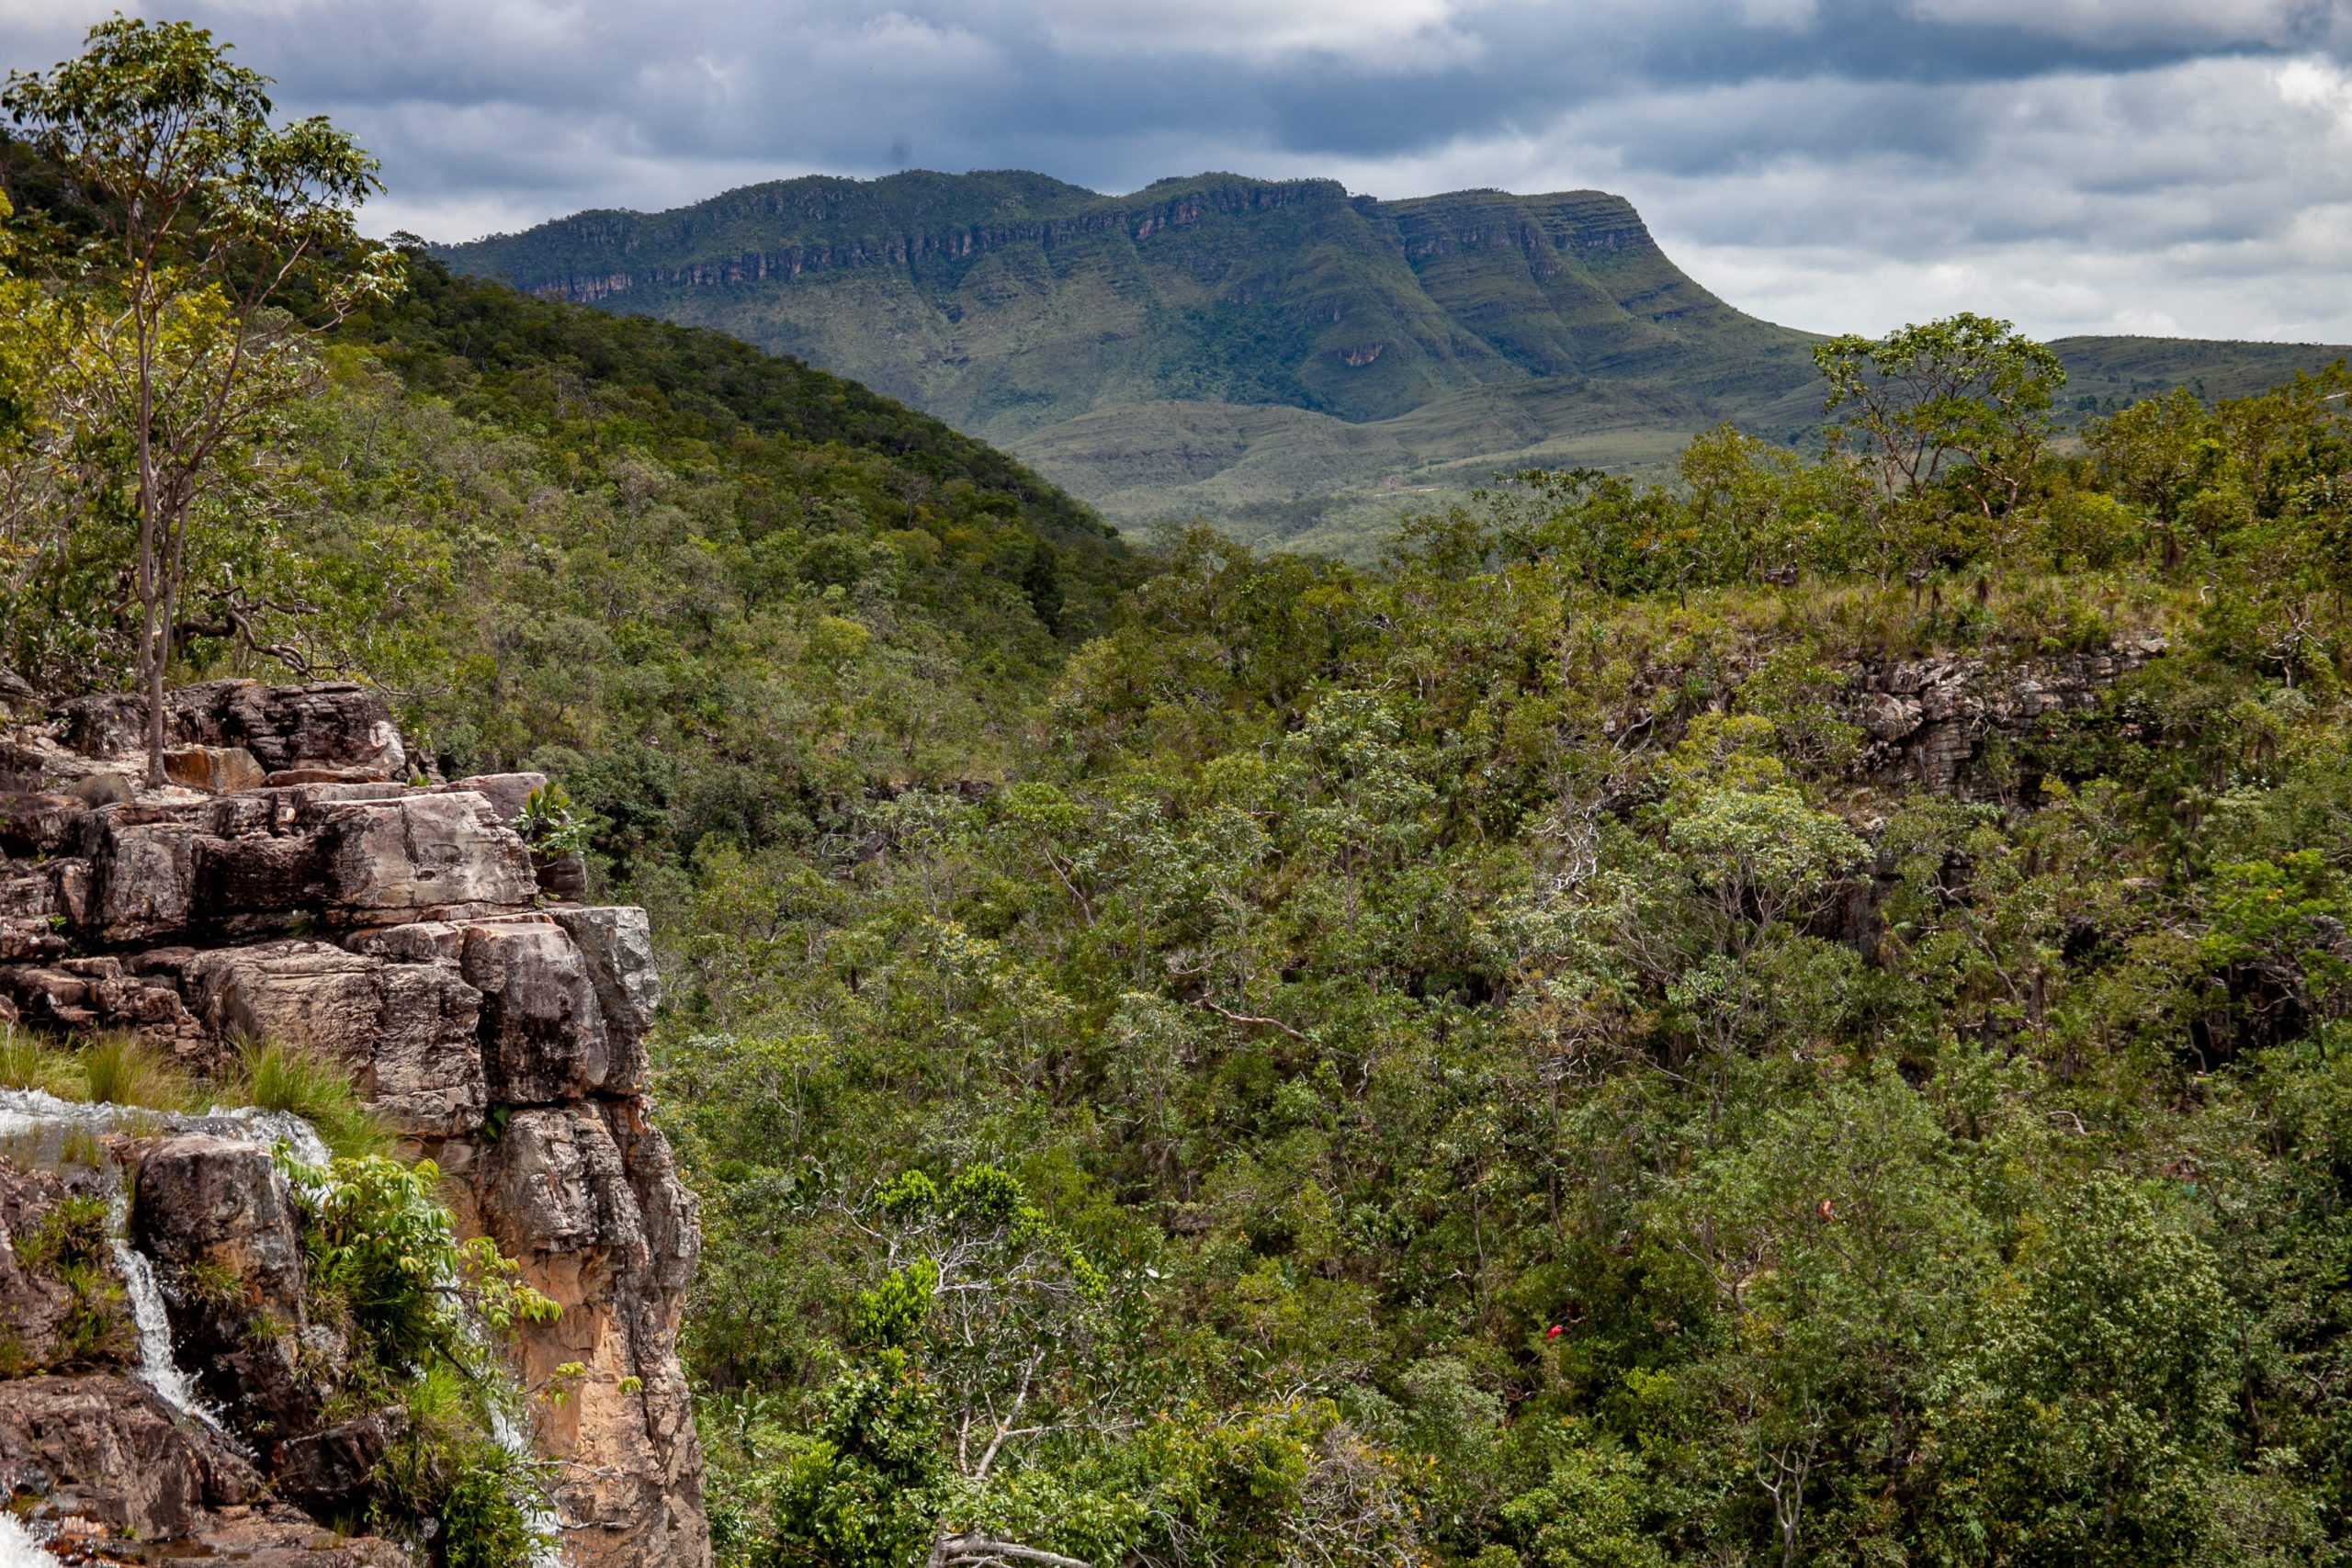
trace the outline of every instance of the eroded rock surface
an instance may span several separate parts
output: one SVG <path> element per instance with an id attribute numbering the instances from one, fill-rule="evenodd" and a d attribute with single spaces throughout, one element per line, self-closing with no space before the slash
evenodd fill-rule
<path id="1" fill-rule="evenodd" d="M 2064 716 L 2094 710 L 2118 681 L 2164 654 L 2164 643 L 2152 639 L 2121 644 L 2103 651 L 2050 655 L 1997 662 L 1974 657 L 1867 663 L 1856 671 L 1844 697 L 1848 716 L 1868 738 L 1860 767 L 1882 784 L 1915 786 L 1939 793 L 1970 793 L 1989 741 L 2029 738 Z"/>
<path id="2" fill-rule="evenodd" d="M 170 1302 L 175 1345 L 206 1401 L 243 1437 L 257 1447 L 315 1426 L 343 1354 L 340 1343 L 308 1323 L 305 1308 L 305 1266 L 298 1213 L 289 1183 L 259 1143 L 188 1134 L 164 1139 L 141 1151 L 130 1239 L 153 1261 Z"/>
<path id="3" fill-rule="evenodd" d="M 126 1375 L 43 1375 L 0 1382 L 0 1489 L 40 1497 L 57 1518 L 88 1518 L 149 1541 L 190 1538 L 206 1510 L 248 1503 L 262 1490 L 261 1475 L 221 1439 L 183 1421 L 152 1391 Z"/>
<path id="4" fill-rule="evenodd" d="M 444 784 L 413 782 L 405 746 L 379 699 L 356 685 L 280 688 L 219 682 L 172 697 L 170 786 L 145 786 L 140 705 L 132 699 L 89 699 L 1 742 L 0 949 L 0 1016 L 62 1031 L 135 1030 L 209 1070 L 250 1043 L 273 1042 L 341 1059 L 374 1109 L 447 1176 L 450 1199 L 468 1232 L 493 1235 L 564 1314 L 524 1332 L 522 1376 L 532 1387 L 571 1361 L 588 1369 L 565 1400 L 536 1411 L 537 1442 L 563 1464 L 554 1482 L 566 1561 L 590 1568 L 707 1562 L 700 1461 L 674 1342 L 700 1240 L 693 1201 L 648 1111 L 645 1042 L 660 997 L 643 912 L 565 903 L 582 888 L 577 856 L 535 857 L 514 826 L 539 775 L 496 774 Z M 373 1562 L 379 1543 L 301 1540 L 289 1500 L 338 1509 L 389 1434 L 376 1416 L 320 1427 L 335 1350 L 301 1314 L 301 1254 L 286 1182 L 255 1145 L 188 1134 L 142 1146 L 130 1226 L 163 1282 L 183 1363 L 255 1455 L 261 1472 L 122 1377 L 0 1378 L 0 1463 L 37 1478 L 49 1517 L 87 1496 L 95 1518 L 251 1562 Z M 53 1315 L 53 1303 L 0 1252 L 0 1307 Z M 268 1470 L 279 1502 L 255 1490 Z"/>

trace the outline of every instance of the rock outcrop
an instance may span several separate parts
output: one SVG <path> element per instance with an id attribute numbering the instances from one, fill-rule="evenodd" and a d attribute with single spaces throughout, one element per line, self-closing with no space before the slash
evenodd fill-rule
<path id="1" fill-rule="evenodd" d="M 1979 774 L 1991 742 L 2022 740 L 2047 730 L 2056 720 L 2095 709 L 2115 682 L 2165 653 L 2161 638 L 2121 643 L 2104 650 L 2000 660 L 1963 657 L 1864 663 L 1854 670 L 1843 696 L 1844 716 L 1867 737 L 1858 768 L 1876 784 L 1968 795 L 1979 793 L 1984 782 Z"/>
<path id="2" fill-rule="evenodd" d="M 545 781 L 525 773 L 434 784 L 417 776 L 382 701 L 362 687 L 211 682 L 172 696 L 168 786 L 145 786 L 138 702 L 88 699 L 0 739 L 0 1017 L 54 1031 L 134 1030 L 200 1071 L 220 1069 L 246 1042 L 278 1042 L 337 1058 L 411 1152 L 435 1159 L 467 1232 L 492 1236 L 563 1314 L 523 1332 L 524 1385 L 544 1387 L 570 1362 L 567 1398 L 539 1407 L 536 1441 L 560 1465 L 553 1492 L 566 1562 L 591 1568 L 707 1562 L 700 1461 L 674 1341 L 700 1239 L 694 1204 L 648 1111 L 646 1038 L 659 994 L 644 913 L 560 902 L 582 885 L 577 857 L 536 856 L 515 829 L 522 801 Z M 223 1550 L 196 1524 L 267 1495 L 334 1507 L 389 1436 L 368 1417 L 319 1429 L 334 1350 L 303 1317 L 293 1206 L 259 1146 L 194 1134 L 150 1141 L 138 1151 L 132 1240 L 162 1280 L 174 1339 L 207 1396 L 258 1457 L 259 1470 L 117 1375 L 0 1380 L 0 1482 L 153 1540 L 184 1538 Z M 0 1302 L 54 1315 L 57 1305 L 0 1245 Z M 119 1472 L 129 1478 L 92 1513 L 60 1477 Z M 248 1512 L 237 1527 L 268 1551 L 269 1519 Z M 59 1437 L 69 1406 L 85 1436 Z"/>

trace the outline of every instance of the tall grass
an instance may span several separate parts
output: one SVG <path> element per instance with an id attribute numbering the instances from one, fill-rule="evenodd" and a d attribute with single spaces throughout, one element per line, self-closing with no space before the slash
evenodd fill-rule
<path id="1" fill-rule="evenodd" d="M 0 1089 L 40 1090 L 64 1099 L 77 1100 L 87 1098 L 86 1081 L 74 1055 L 35 1035 L 19 1032 L 13 1024 L 0 1026 Z"/>
<path id="2" fill-rule="evenodd" d="M 200 1097 L 196 1085 L 163 1053 L 134 1034 L 113 1033 L 100 1036 L 77 1054 L 89 1100 L 166 1111 L 196 1110 Z"/>
<path id="3" fill-rule="evenodd" d="M 260 1109 L 291 1112 L 311 1122 L 334 1155 L 346 1159 L 387 1153 L 395 1140 L 379 1119 L 361 1103 L 347 1066 L 333 1057 L 278 1043 L 247 1044 L 241 1055 L 238 1079 L 222 1089 Z"/>
<path id="4" fill-rule="evenodd" d="M 182 1072 L 167 1055 L 133 1034 L 102 1034 L 80 1048 L 11 1028 L 0 1028 L 0 1089 L 38 1089 L 74 1101 L 94 1101 L 166 1111 L 199 1111 L 211 1103 L 243 1104 L 296 1114 L 311 1123 L 334 1156 L 351 1157 L 387 1154 L 396 1141 L 380 1121 L 362 1104 L 347 1066 L 333 1057 L 277 1043 L 249 1044 L 242 1051 L 234 1073 L 217 1082 L 198 1082 Z"/>
<path id="5" fill-rule="evenodd" d="M 79 1049 L 11 1028 L 0 1032 L 0 1088 L 41 1090 L 68 1100 L 99 1102 L 166 1111 L 194 1109 L 201 1096 L 197 1085 L 163 1052 L 133 1034 L 113 1033 L 99 1036 Z"/>

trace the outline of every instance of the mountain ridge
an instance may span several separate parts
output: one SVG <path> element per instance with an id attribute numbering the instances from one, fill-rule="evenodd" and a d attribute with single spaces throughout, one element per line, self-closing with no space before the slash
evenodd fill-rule
<path id="1" fill-rule="evenodd" d="M 1821 418 L 1810 347 L 1820 338 L 1741 312 L 1675 265 L 1629 200 L 1597 189 L 1521 196 L 1489 187 L 1393 201 L 1351 194 L 1331 179 L 1261 180 L 1220 172 L 1162 180 L 1128 195 L 1104 195 L 1024 170 L 954 175 L 912 171 L 868 181 L 820 175 L 755 185 L 658 214 L 599 210 L 435 252 L 459 271 L 500 276 L 529 292 L 713 328 L 853 378 L 1010 450 L 1127 526 L 1204 513 L 1258 534 L 1360 552 L 1402 496 L 1460 489 L 1529 460 L 1650 468 L 1698 430 L 1726 420 L 1777 442 L 1804 443 Z M 2251 390 L 2336 356 L 2326 347 L 2098 338 L 2056 344 L 2078 380 L 2069 409 L 2086 413 L 2201 377 L 2216 396 Z M 1396 443 L 1324 432 L 1313 437 L 1338 457 L 1303 477 L 1280 451 L 1313 423 L 1253 412 L 1273 407 L 1367 428 L 1407 420 L 1414 435 Z M 1172 486 L 1152 476 L 1198 468 L 1200 410 L 1216 409 L 1231 462 Z M 1228 435 L 1260 430 L 1277 448 Z"/>

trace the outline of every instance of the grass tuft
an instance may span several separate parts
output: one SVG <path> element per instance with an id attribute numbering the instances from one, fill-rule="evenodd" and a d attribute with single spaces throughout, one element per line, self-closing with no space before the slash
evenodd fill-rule
<path id="1" fill-rule="evenodd" d="M 99 1036 L 77 1055 L 86 1089 L 85 1098 L 93 1101 L 166 1111 L 195 1110 L 200 1097 L 197 1086 L 159 1050 L 135 1035 L 118 1033 Z"/>
<path id="2" fill-rule="evenodd" d="M 277 1042 L 248 1045 L 242 1055 L 238 1083 L 223 1088 L 246 1102 L 265 1110 L 292 1112 L 311 1123 L 333 1154 L 342 1159 L 387 1154 L 395 1140 L 380 1120 L 362 1104 L 347 1066 L 334 1058 Z"/>
<path id="3" fill-rule="evenodd" d="M 29 1033 L 19 1033 L 12 1024 L 0 1029 L 0 1089 L 40 1090 L 68 1100 L 87 1099 L 86 1079 L 74 1055 Z"/>

